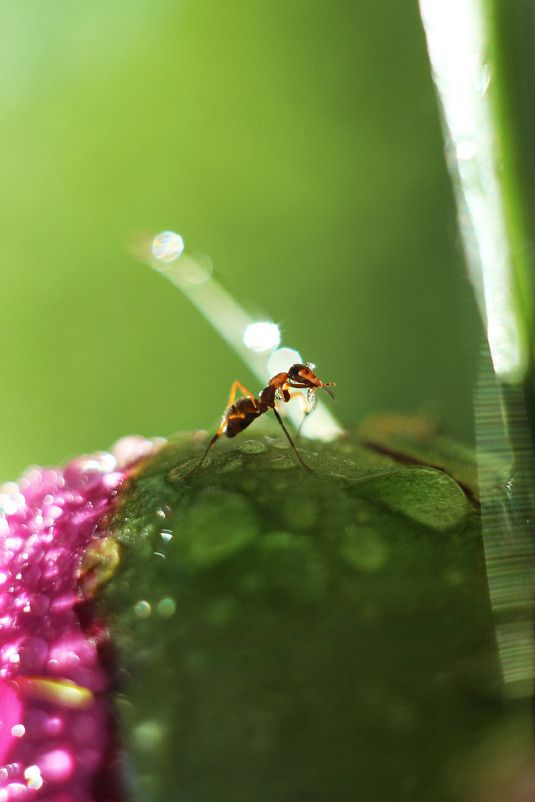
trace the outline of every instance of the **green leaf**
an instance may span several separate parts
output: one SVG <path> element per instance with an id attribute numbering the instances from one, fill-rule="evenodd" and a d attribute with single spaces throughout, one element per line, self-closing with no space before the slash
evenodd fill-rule
<path id="1" fill-rule="evenodd" d="M 134 779 L 131 799 L 157 802 L 173 798 L 222 802 L 387 799 L 428 800 L 452 799 L 461 780 L 454 766 L 475 748 L 501 714 L 499 675 L 489 613 L 477 507 L 446 473 L 426 466 L 399 467 L 391 456 L 378 454 L 349 436 L 329 445 L 302 443 L 299 450 L 315 472 L 307 473 L 280 439 L 220 443 L 186 484 L 183 479 L 203 450 L 184 435 L 134 472 L 105 535 L 117 540 L 121 561 L 99 597 L 100 612 L 112 625 L 124 678 L 119 690 L 122 725 Z"/>

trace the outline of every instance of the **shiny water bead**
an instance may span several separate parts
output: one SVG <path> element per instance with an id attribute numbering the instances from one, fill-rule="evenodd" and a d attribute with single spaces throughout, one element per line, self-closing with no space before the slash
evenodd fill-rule
<path id="1" fill-rule="evenodd" d="M 153 240 L 151 247 L 152 254 L 158 261 L 166 263 L 176 260 L 180 257 L 184 249 L 184 241 L 180 235 L 171 231 L 164 231 L 156 235 Z"/>
<path id="2" fill-rule="evenodd" d="M 19 661 L 19 671 L 30 674 L 42 672 L 48 655 L 48 644 L 43 638 L 30 635 L 24 638 L 19 645 L 18 649 Z"/>
<path id="3" fill-rule="evenodd" d="M 38 756 L 37 763 L 44 779 L 60 780 L 64 780 L 70 777 L 74 769 L 74 758 L 72 752 L 67 749 L 55 749 L 48 752 L 45 752 Z"/>
<path id="4" fill-rule="evenodd" d="M 147 456 L 164 444 L 165 440 L 162 438 L 156 438 L 149 440 L 136 435 L 130 435 L 120 439 L 113 445 L 111 450 L 116 461 L 117 469 L 121 470 L 142 458 Z"/>
<path id="5" fill-rule="evenodd" d="M 87 493 L 97 489 L 102 481 L 102 477 L 105 472 L 115 468 L 115 460 L 111 454 L 104 456 L 99 454 L 90 456 L 83 455 L 72 460 L 65 468 L 64 475 L 66 485 L 71 489 L 83 491 Z"/>
<path id="6" fill-rule="evenodd" d="M 31 595 L 29 603 L 29 609 L 32 614 L 42 617 L 49 610 L 50 604 L 50 596 L 44 593 L 35 593 Z M 25 577 L 25 581 L 28 582 L 27 577 Z"/>
<path id="7" fill-rule="evenodd" d="M 93 774 L 106 765 L 111 729 L 111 710 L 103 693 L 111 686 L 99 656 L 96 639 L 83 632 L 75 607 L 79 599 L 77 583 L 80 563 L 101 516 L 106 512 L 128 465 L 154 450 L 155 442 L 131 437 L 118 445 L 118 453 L 99 452 L 74 459 L 63 470 L 31 467 L 17 483 L 6 483 L 0 489 L 0 723 L 0 802 L 10 802 L 31 797 L 58 802 L 95 802 L 91 791 Z"/>

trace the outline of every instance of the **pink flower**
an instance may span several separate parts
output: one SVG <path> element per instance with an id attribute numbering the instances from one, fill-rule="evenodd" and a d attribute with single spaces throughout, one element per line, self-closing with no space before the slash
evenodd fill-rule
<path id="1" fill-rule="evenodd" d="M 0 494 L 0 802 L 30 798 L 68 802 L 119 801 L 120 769 L 117 762 L 113 712 L 110 699 L 110 681 L 101 650 L 109 635 L 101 623 L 92 619 L 82 601 L 79 580 L 81 561 L 89 545 L 100 535 L 96 528 L 103 515 L 110 510 L 128 466 L 152 449 L 153 444 L 141 438 L 126 438 L 117 444 L 115 454 L 103 452 L 75 459 L 63 470 L 31 468 L 18 482 L 2 486 Z"/>

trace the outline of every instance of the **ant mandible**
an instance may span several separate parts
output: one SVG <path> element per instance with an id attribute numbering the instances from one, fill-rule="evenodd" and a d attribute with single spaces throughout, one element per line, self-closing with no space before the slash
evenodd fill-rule
<path id="1" fill-rule="evenodd" d="M 298 459 L 306 470 L 310 470 L 301 457 L 276 408 L 276 400 L 287 403 L 292 396 L 289 388 L 308 389 L 307 398 L 312 407 L 315 399 L 315 393 L 318 388 L 325 388 L 329 395 L 334 398 L 333 393 L 327 388 L 334 386 L 334 382 L 324 383 L 317 378 L 312 369 L 316 367 L 311 363 L 296 363 L 291 366 L 288 371 L 279 373 L 272 377 L 267 385 L 261 392 L 258 398 L 253 396 L 238 380 L 233 383 L 227 408 L 224 414 L 222 424 L 211 440 L 199 463 L 183 478 L 187 480 L 202 464 L 210 450 L 223 432 L 229 437 L 234 437 L 246 428 L 257 418 L 268 410 L 272 409 Z M 245 395 L 235 401 L 237 388 Z"/>

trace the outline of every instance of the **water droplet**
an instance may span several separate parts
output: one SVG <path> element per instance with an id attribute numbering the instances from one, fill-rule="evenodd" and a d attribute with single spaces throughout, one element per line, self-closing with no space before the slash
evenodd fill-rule
<path id="1" fill-rule="evenodd" d="M 258 322 L 247 325 L 243 335 L 243 341 L 246 347 L 256 352 L 261 352 L 273 349 L 278 347 L 281 338 L 279 326 L 271 322 Z"/>
<path id="2" fill-rule="evenodd" d="M 20 738 L 24 736 L 25 732 L 25 728 L 23 724 L 16 724 L 11 728 L 11 732 L 12 736 L 16 738 Z"/>
<path id="3" fill-rule="evenodd" d="M 41 671 L 44 665 L 48 655 L 48 643 L 42 638 L 29 636 L 23 640 L 19 647 L 20 664 L 23 671 L 30 673 L 37 673 Z"/>
<path id="4" fill-rule="evenodd" d="M 180 274 L 181 278 L 190 284 L 198 285 L 203 283 L 209 279 L 213 271 L 213 265 L 209 256 L 198 253 L 190 257 L 184 256 L 180 264 Z"/>
<path id="5" fill-rule="evenodd" d="M 0 494 L 4 494 L 10 498 L 14 498 L 20 491 L 18 483 L 14 482 L 4 482 L 0 487 Z"/>
<path id="6" fill-rule="evenodd" d="M 76 490 L 86 492 L 100 485 L 103 466 L 98 456 L 88 455 L 82 455 L 71 461 L 66 467 L 64 473 L 65 479 L 70 488 Z"/>
<path id="7" fill-rule="evenodd" d="M 9 537 L 5 539 L 4 544 L 6 549 L 12 552 L 18 552 L 23 548 L 24 542 L 21 537 L 13 536 L 15 537 Z"/>
<path id="8" fill-rule="evenodd" d="M 299 352 L 293 349 L 283 347 L 275 351 L 269 358 L 267 367 L 270 375 L 273 376 L 280 372 L 286 372 L 291 365 L 303 362 L 299 353 Z"/>
<path id="9" fill-rule="evenodd" d="M 281 471 L 294 470 L 297 466 L 297 462 L 295 462 L 290 458 L 277 458 L 270 462 L 269 466 L 272 470 Z"/>
<path id="10" fill-rule="evenodd" d="M 350 526 L 346 530 L 340 550 L 341 555 L 346 562 L 353 567 L 366 571 L 374 571 L 380 569 L 386 563 L 388 556 L 388 549 L 375 530 L 369 527 Z"/>
<path id="11" fill-rule="evenodd" d="M 36 593 L 31 596 L 29 606 L 30 610 L 32 613 L 41 617 L 48 611 L 50 604 L 50 599 L 47 595 L 40 593 Z"/>
<path id="12" fill-rule="evenodd" d="M 110 472 L 116 470 L 116 460 L 115 456 L 111 453 L 107 451 L 97 451 L 91 456 L 99 462 L 101 470 L 104 472 Z"/>
<path id="13" fill-rule="evenodd" d="M 243 460 L 239 458 L 231 458 L 226 460 L 223 464 L 218 470 L 222 473 L 231 473 L 239 469 L 243 466 Z M 205 459 L 205 466 L 207 462 Z"/>
<path id="14" fill-rule="evenodd" d="M 18 505 L 16 500 L 0 494 L 0 507 L 5 516 L 10 516 L 16 513 L 18 509 Z"/>
<path id="15" fill-rule="evenodd" d="M 151 453 L 155 445 L 152 441 L 138 435 L 130 435 L 122 438 L 113 445 L 111 450 L 116 460 L 117 467 L 121 469 Z"/>
<path id="16" fill-rule="evenodd" d="M 42 775 L 49 781 L 60 781 L 65 780 L 70 777 L 74 768 L 74 762 L 71 753 L 66 749 L 55 749 L 43 754 L 38 760 L 38 764 Z"/>
<path id="17" fill-rule="evenodd" d="M 19 481 L 19 486 L 21 490 L 25 489 L 31 485 L 36 485 L 42 482 L 42 474 L 40 469 L 36 467 L 31 467 L 25 471 Z"/>
<path id="18" fill-rule="evenodd" d="M 168 598 L 161 599 L 157 606 L 157 613 L 163 618 L 168 618 L 175 614 L 176 608 L 176 604 L 173 598 L 167 597 Z"/>
<path id="19" fill-rule="evenodd" d="M 277 437 L 271 439 L 270 445 L 274 448 L 278 450 L 285 451 L 289 450 L 291 448 L 289 443 L 287 439 L 282 437 Z"/>
<path id="20" fill-rule="evenodd" d="M 263 453 L 267 451 L 267 445 L 257 440 L 248 440 L 246 441 L 242 441 L 238 446 L 238 450 L 243 453 L 254 454 Z"/>
<path id="21" fill-rule="evenodd" d="M 5 789 L 6 795 L 4 798 L 6 800 L 15 800 L 25 798 L 27 794 L 27 789 L 25 785 L 17 782 L 13 782 L 8 784 Z"/>
<path id="22" fill-rule="evenodd" d="M 149 720 L 138 725 L 133 732 L 134 741 L 137 748 L 143 751 L 155 751 L 160 745 L 164 736 L 164 729 L 159 722 Z"/>
<path id="23" fill-rule="evenodd" d="M 158 261 L 166 263 L 172 262 L 180 257 L 184 249 L 184 243 L 182 237 L 177 233 L 170 231 L 165 231 L 156 235 L 153 240 L 151 248 L 152 254 Z"/>
<path id="24" fill-rule="evenodd" d="M 35 790 L 39 790 L 43 784 L 43 780 L 40 769 L 37 765 L 31 765 L 26 768 L 24 772 L 24 776 L 27 781 L 28 789 Z"/>
<path id="25" fill-rule="evenodd" d="M 145 619 L 149 617 L 151 613 L 151 607 L 149 603 L 144 600 L 139 600 L 134 606 L 134 613 L 136 617 L 141 619 Z"/>
<path id="26" fill-rule="evenodd" d="M 206 567 L 219 562 L 245 547 L 258 535 L 259 527 L 253 507 L 245 498 L 236 494 L 220 490 L 208 490 L 197 493 L 182 522 L 180 533 L 180 541 L 184 550 L 186 559 L 194 566 Z"/>

